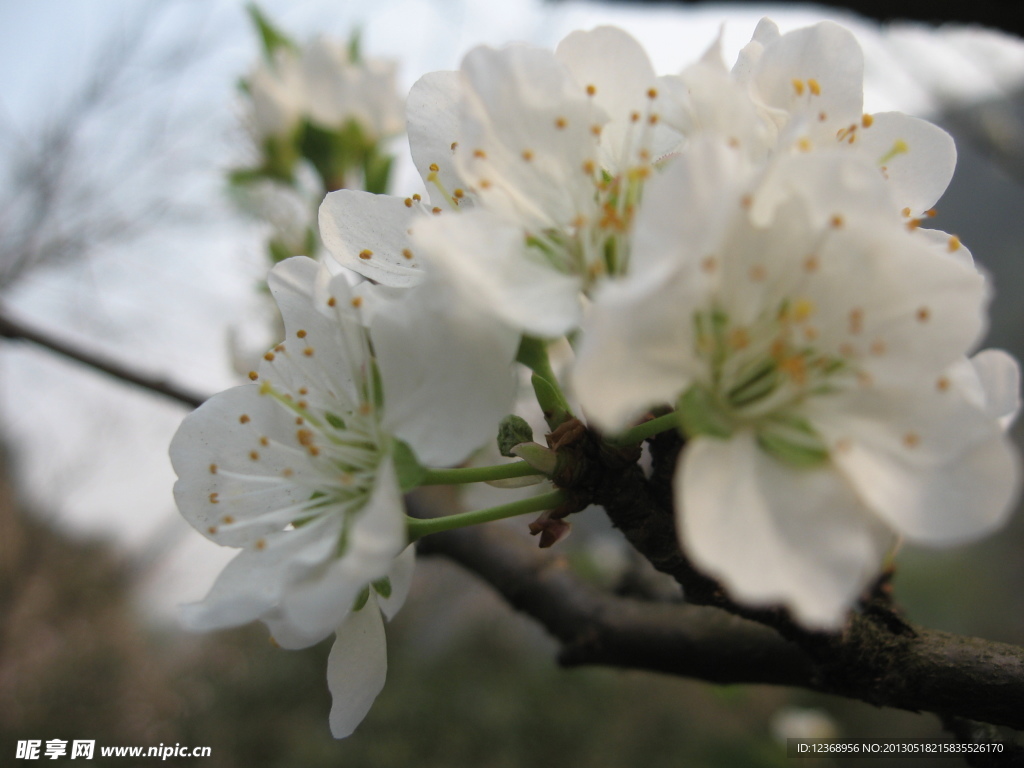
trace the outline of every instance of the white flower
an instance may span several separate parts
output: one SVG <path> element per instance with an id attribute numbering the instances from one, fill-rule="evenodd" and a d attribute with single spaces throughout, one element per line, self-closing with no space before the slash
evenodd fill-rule
<path id="1" fill-rule="evenodd" d="M 948 185 L 955 167 L 956 153 L 952 138 L 942 129 L 922 119 L 895 112 L 863 114 L 863 54 L 851 31 L 827 21 L 782 35 L 773 21 L 763 18 L 730 73 L 724 65 L 718 40 L 700 61 L 686 70 L 671 86 L 683 106 L 667 118 L 687 136 L 715 135 L 742 150 L 757 162 L 777 153 L 805 152 L 840 148 L 861 154 L 875 164 L 889 182 L 891 197 L 907 218 L 917 218 L 929 211 Z"/>
<path id="2" fill-rule="evenodd" d="M 397 65 L 394 61 L 361 56 L 353 60 L 349 46 L 318 36 L 305 45 L 301 54 L 306 96 L 306 112 L 313 121 L 328 129 L 338 129 L 352 120 L 358 125 L 367 141 L 374 142 L 401 133 L 404 128 L 402 99 L 397 94 L 395 79 Z"/>
<path id="3" fill-rule="evenodd" d="M 287 138 L 293 133 L 304 115 L 306 104 L 305 82 L 299 54 L 287 45 L 276 48 L 270 62 L 262 60 L 245 81 L 252 106 L 253 125 L 257 136 L 261 140 L 270 137 Z"/>
<path id="4" fill-rule="evenodd" d="M 422 460 L 442 464 L 459 462 L 493 432 L 511 394 L 511 364 L 518 338 L 496 349 L 504 357 L 505 390 L 499 374 L 482 382 L 475 377 L 480 360 L 494 354 L 496 345 L 477 326 L 460 333 L 447 318 L 431 311 L 416 292 L 404 308 L 392 305 L 365 283 L 352 290 L 343 274 L 332 278 L 323 266 L 299 256 L 276 265 L 268 281 L 284 320 L 287 340 L 267 353 L 253 382 L 212 397 L 185 420 L 171 444 L 171 461 L 179 477 L 174 493 L 181 513 L 194 527 L 216 543 L 243 549 L 221 574 L 204 601 L 185 607 L 185 622 L 195 629 L 217 629 L 260 619 L 267 623 L 279 645 L 304 647 L 338 631 L 328 676 L 336 699 L 331 725 L 337 736 L 347 735 L 362 717 L 384 680 L 384 654 L 373 642 L 382 638 L 377 604 L 389 617 L 404 599 L 412 564 L 406 528 L 396 463 L 404 450 L 394 437 L 403 438 Z M 369 321 L 378 360 L 373 359 L 362 312 L 364 303 L 376 309 Z M 423 423 L 440 412 L 443 418 L 428 429 Z M 435 375 L 440 367 L 451 375 L 451 380 Z M 388 397 L 396 404 L 390 411 L 382 403 Z"/>
<path id="5" fill-rule="evenodd" d="M 901 224 L 881 174 L 860 156 L 836 150 L 782 158 L 767 179 L 751 173 L 738 152 L 711 141 L 698 143 L 648 185 L 634 238 L 635 253 L 644 255 L 645 268 L 598 293 L 573 379 L 583 409 L 600 428 L 616 432 L 653 404 L 676 403 L 687 442 L 677 468 L 674 493 L 680 542 L 696 565 L 722 581 L 737 600 L 754 604 L 784 603 L 807 626 L 834 628 L 877 569 L 896 532 L 921 543 L 946 544 L 974 538 L 1002 523 L 1017 492 L 1018 461 L 998 421 L 1015 409 L 1015 366 L 1007 356 L 982 358 L 972 367 L 964 358 L 983 330 L 986 289 L 983 277 L 965 260 L 940 251 Z"/>
<path id="6" fill-rule="evenodd" d="M 517 329 L 540 336 L 558 336 L 579 324 L 580 294 L 605 275 L 625 272 L 629 261 L 629 233 L 643 184 L 659 158 L 678 144 L 681 137 L 662 123 L 660 85 L 642 48 L 622 30 L 606 27 L 567 36 L 554 52 L 517 44 L 498 50 L 480 46 L 467 54 L 459 72 L 435 72 L 416 83 L 406 103 L 412 156 L 428 187 L 430 200 L 377 198 L 344 191 L 329 195 L 320 212 L 326 246 L 342 264 L 389 286 L 416 283 L 419 265 L 442 274 L 457 294 Z"/>

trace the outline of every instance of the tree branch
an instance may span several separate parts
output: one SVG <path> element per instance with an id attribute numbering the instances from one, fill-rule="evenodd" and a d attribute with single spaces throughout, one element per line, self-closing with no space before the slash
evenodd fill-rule
<path id="1" fill-rule="evenodd" d="M 169 382 L 164 379 L 145 375 L 125 365 L 82 350 L 71 344 L 12 319 L 0 310 L 0 336 L 8 339 L 27 341 L 69 358 L 122 381 L 175 400 L 192 408 L 196 408 L 205 401 L 206 397 Z"/>
<path id="2" fill-rule="evenodd" d="M 883 0 L 818 0 L 813 5 L 844 9 L 881 22 L 908 20 L 935 24 L 950 23 L 979 24 L 998 29 L 1024 37 L 1024 15 L 1017 4 L 1003 0 L 975 0 L 969 4 L 958 0 Z M 660 2 L 664 4 L 693 5 L 703 4 L 704 0 L 644 0 L 644 2 Z M 755 0 L 715 0 L 715 5 L 753 5 Z"/>

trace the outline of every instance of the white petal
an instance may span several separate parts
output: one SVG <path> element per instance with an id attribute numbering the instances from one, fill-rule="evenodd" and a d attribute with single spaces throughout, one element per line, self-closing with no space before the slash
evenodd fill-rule
<path id="1" fill-rule="evenodd" d="M 377 594 L 377 601 L 386 619 L 390 621 L 404 604 L 411 586 L 412 576 L 415 566 L 415 545 L 410 545 L 394 560 L 388 576 L 391 586 L 391 594 L 386 598 Z"/>
<path id="2" fill-rule="evenodd" d="M 601 429 L 613 434 L 622 430 L 650 407 L 664 403 L 673 403 L 685 388 L 693 373 L 692 306 L 687 300 L 695 287 L 688 273 L 680 271 L 666 278 L 658 290 L 651 291 L 638 281 L 604 284 L 588 314 L 577 361 L 572 373 L 573 390 L 589 420 Z"/>
<path id="3" fill-rule="evenodd" d="M 320 208 L 319 219 L 320 232 L 326 247 L 340 264 L 384 285 L 402 287 L 414 285 L 422 278 L 420 262 L 413 250 L 411 258 L 405 253 L 409 249 L 408 230 L 414 219 L 424 214 L 424 207 L 410 199 L 408 204 L 402 198 L 351 190 L 338 190 L 327 195 Z"/>
<path id="4" fill-rule="evenodd" d="M 328 659 L 327 679 L 333 702 L 330 717 L 330 727 L 335 738 L 344 738 L 350 735 L 363 720 L 384 685 L 387 667 L 386 641 L 381 614 L 372 598 L 361 610 L 350 614 L 337 630 L 337 636 Z"/>
<path id="5" fill-rule="evenodd" d="M 985 412 L 992 418 L 998 420 L 1004 429 L 1008 428 L 1016 418 L 1021 408 L 1020 381 L 1020 368 L 1016 359 L 1006 352 L 996 349 L 986 349 L 976 354 L 970 361 L 978 376 L 985 395 Z"/>
<path id="6" fill-rule="evenodd" d="M 832 126 L 858 122 L 862 116 L 863 86 L 863 54 L 852 33 L 838 24 L 826 21 L 812 26 L 792 31 L 767 44 L 755 66 L 754 80 L 761 98 L 768 106 L 789 111 L 797 121 L 804 121 L 811 126 L 820 125 L 829 138 L 835 137 Z M 810 84 L 813 79 L 820 93 L 814 93 Z M 803 88 L 794 87 L 794 81 L 803 82 Z M 820 113 L 826 113 L 827 121 L 819 120 Z"/>
<path id="7" fill-rule="evenodd" d="M 687 444 L 675 477 L 677 524 L 682 545 L 696 565 L 721 581 L 736 600 L 754 605 L 784 604 L 804 626 L 819 629 L 837 629 L 848 610 L 876 572 L 893 537 L 872 516 L 838 474 L 829 467 L 802 469 L 786 466 L 758 448 L 753 433 L 743 430 L 727 441 L 701 437 Z"/>
<path id="8" fill-rule="evenodd" d="M 182 621 L 188 627 L 195 630 L 211 630 L 241 625 L 257 619 L 275 608 L 289 589 L 319 567 L 332 555 L 340 529 L 340 521 L 325 518 L 298 529 L 267 536 L 262 549 L 247 549 L 234 558 L 223 570 L 202 602 L 182 606 Z"/>
<path id="9" fill-rule="evenodd" d="M 884 166 L 892 197 L 900 209 L 908 207 L 916 216 L 931 208 L 947 188 L 954 171 L 957 157 L 954 141 L 946 131 L 927 121 L 898 112 L 874 113 L 871 127 L 858 130 L 856 147 L 880 166 Z"/>
<path id="10" fill-rule="evenodd" d="M 448 290 L 432 276 L 420 286 L 375 313 L 371 329 L 385 392 L 384 428 L 410 445 L 421 462 L 435 466 L 455 465 L 496 434 L 498 423 L 512 408 L 516 382 L 513 366 L 521 333 Z M 462 219 L 469 214 L 452 214 Z"/>
<path id="11" fill-rule="evenodd" d="M 427 181 L 427 189 L 432 203 L 449 209 L 455 207 L 449 196 L 465 186 L 456 168 L 455 154 L 468 151 L 461 138 L 460 115 L 464 90 L 467 86 L 461 72 L 439 71 L 426 74 L 413 85 L 407 100 L 407 116 L 409 143 L 414 163 L 424 181 L 435 172 L 438 180 L 448 193 L 443 195 L 436 186 Z M 436 166 L 438 171 L 433 171 L 431 166 Z"/>
<path id="12" fill-rule="evenodd" d="M 956 386 L 941 387 L 934 382 L 918 389 L 880 391 L 874 387 L 821 399 L 821 412 L 813 414 L 812 421 L 833 448 L 832 459 L 872 510 L 911 541 L 936 545 L 952 544 L 975 539 L 1000 526 L 1006 519 L 1019 491 L 1019 458 L 998 423 L 969 400 Z"/>
<path id="13" fill-rule="evenodd" d="M 489 313 L 513 327 L 534 335 L 551 338 L 558 337 L 577 325 L 580 319 L 579 280 L 538 261 L 539 257 L 529 252 L 526 246 L 526 232 L 489 212 L 477 209 L 458 214 L 448 213 L 418 222 L 413 233 L 414 248 L 424 252 L 432 270 L 442 275 L 444 281 L 453 287 L 460 300 L 475 305 L 481 313 Z"/>

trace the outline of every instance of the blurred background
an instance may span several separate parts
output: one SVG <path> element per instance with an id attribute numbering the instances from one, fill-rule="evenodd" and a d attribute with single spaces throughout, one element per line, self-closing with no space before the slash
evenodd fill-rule
<path id="1" fill-rule="evenodd" d="M 422 559 L 409 603 L 389 629 L 389 683 L 357 734 L 340 743 L 330 738 L 325 646 L 300 652 L 275 650 L 261 625 L 207 636 L 185 634 L 176 624 L 176 606 L 200 598 L 233 551 L 221 550 L 193 532 L 174 510 L 166 447 L 187 409 L 176 402 L 125 384 L 27 343 L 0 338 L 0 760 L 12 760 L 17 739 L 95 739 L 98 745 L 212 746 L 212 757 L 179 761 L 207 766 L 724 766 L 783 766 L 785 735 L 929 738 L 940 732 L 935 718 L 768 687 L 717 687 L 642 673 L 556 667 L 554 642 L 473 578 L 447 562 Z M 133 0 L 0 0 L 0 311 L 84 350 L 208 395 L 239 381 L 231 360 L 241 338 L 260 343 L 271 319 L 258 286 L 266 271 L 266 228 L 240 214 L 230 199 L 226 173 L 250 161 L 239 83 L 261 55 L 258 40 L 241 0 L 140 2 Z M 473 44 L 525 40 L 550 47 L 571 30 L 610 22 L 626 28 L 645 45 L 659 74 L 677 71 L 700 56 L 724 23 L 724 46 L 729 62 L 765 14 L 785 31 L 829 17 L 853 28 L 866 52 L 866 110 L 898 109 L 929 118 L 954 133 L 961 159 L 933 226 L 958 234 L 995 280 L 990 343 L 1024 357 L 1024 216 L 1024 41 L 970 25 L 879 24 L 844 11 L 799 5 L 546 3 L 535 0 L 386 0 L 370 3 L 268 0 L 260 7 L 300 42 L 320 32 L 345 40 L 358 27 L 366 55 L 398 59 L 401 92 L 427 71 L 454 68 Z M 944 552 L 905 550 L 898 560 L 895 595 L 915 623 L 1024 645 L 1024 520 L 1019 513 L 1004 531 L 978 544 Z M 592 513 L 563 547 L 594 578 L 614 580 L 631 560 L 606 523 Z M 391 191 L 409 195 L 422 187 L 399 137 Z"/>

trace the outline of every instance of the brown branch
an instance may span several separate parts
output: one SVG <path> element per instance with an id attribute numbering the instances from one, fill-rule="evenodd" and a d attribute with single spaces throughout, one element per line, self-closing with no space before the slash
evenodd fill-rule
<path id="1" fill-rule="evenodd" d="M 816 0 L 815 5 L 847 10 L 880 22 L 901 21 L 915 21 L 936 24 L 950 23 L 979 24 L 1006 31 L 1020 36 L 1024 35 L 1024 17 L 1018 4 L 1004 0 L 974 0 L 968 4 L 960 0 L 852 0 Z M 644 2 L 655 2 L 685 6 L 702 4 L 707 0 L 644 0 Z M 754 4 L 754 0 L 715 0 L 716 5 L 738 6 Z"/>
<path id="2" fill-rule="evenodd" d="M 8 339 L 27 341 L 57 353 L 124 382 L 134 385 L 177 401 L 192 408 L 196 408 L 205 401 L 206 397 L 169 382 L 164 379 L 145 375 L 125 365 L 85 351 L 73 345 L 12 319 L 0 311 L 0 336 Z"/>
<path id="3" fill-rule="evenodd" d="M 712 609 L 678 604 L 649 603 L 608 594 L 575 576 L 563 558 L 540 549 L 502 528 L 484 526 L 425 537 L 418 547 L 422 554 L 443 554 L 486 581 L 511 605 L 539 622 L 563 644 L 558 661 L 565 666 L 596 664 L 639 669 L 694 678 L 717 684 L 748 683 L 811 686 L 811 664 L 800 650 L 767 627 Z"/>

